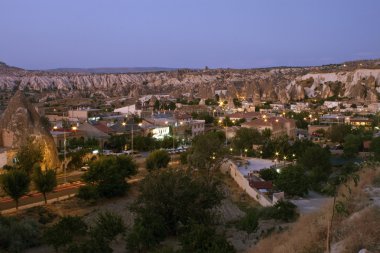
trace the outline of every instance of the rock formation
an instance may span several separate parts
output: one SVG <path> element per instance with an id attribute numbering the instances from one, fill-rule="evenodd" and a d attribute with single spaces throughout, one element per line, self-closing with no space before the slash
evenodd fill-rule
<path id="1" fill-rule="evenodd" d="M 204 98 L 213 98 L 215 90 L 228 90 L 228 96 L 234 97 L 241 96 L 254 100 L 287 102 L 291 100 L 301 100 L 308 97 L 323 98 L 334 96 L 345 97 L 362 101 L 376 101 L 380 91 L 380 66 L 373 61 L 364 61 L 337 65 L 316 67 L 252 69 L 242 70 L 227 69 L 207 70 L 200 71 L 196 70 L 142 73 L 112 74 L 64 73 L 22 70 L 15 68 L 0 66 L 0 90 L 32 90 L 49 95 L 57 98 L 66 97 L 89 97 L 93 96 L 112 97 L 122 96 L 132 98 L 148 94 L 173 94 L 178 98 L 181 94 L 188 93 Z"/>
<path id="2" fill-rule="evenodd" d="M 45 129 L 41 123 L 40 116 L 31 103 L 29 103 L 27 99 L 21 91 L 17 91 L 15 95 L 10 100 L 7 108 L 1 116 L 0 119 L 0 146 L 18 150 L 17 149 L 22 146 L 26 145 L 29 139 L 41 146 L 44 158 L 44 164 L 50 168 L 55 168 L 59 166 L 59 161 L 56 147 L 53 139 L 50 133 Z"/>

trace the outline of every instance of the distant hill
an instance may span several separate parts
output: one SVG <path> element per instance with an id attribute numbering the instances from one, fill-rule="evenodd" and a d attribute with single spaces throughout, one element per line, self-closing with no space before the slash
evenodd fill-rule
<path id="1" fill-rule="evenodd" d="M 179 68 L 174 68 L 154 67 L 122 67 L 118 68 L 61 68 L 45 70 L 49 72 L 68 73 L 83 73 L 100 74 L 104 74 L 125 73 L 154 72 L 171 71 L 176 70 Z"/>
<path id="2" fill-rule="evenodd" d="M 0 74 L 11 74 L 19 71 L 23 71 L 23 69 L 7 65 L 6 63 L 0 61 Z"/>

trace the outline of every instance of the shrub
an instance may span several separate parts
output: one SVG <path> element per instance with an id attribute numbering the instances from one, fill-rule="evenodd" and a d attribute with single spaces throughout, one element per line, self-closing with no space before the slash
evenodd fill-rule
<path id="1" fill-rule="evenodd" d="M 86 186 L 81 186 L 79 189 L 77 196 L 78 197 L 84 200 L 95 200 L 99 198 L 99 195 L 97 189 L 94 185 L 84 185 Z"/>
<path id="2" fill-rule="evenodd" d="M 23 219 L 19 220 L 15 218 L 11 217 L 4 217 L 0 216 L 0 251 L 4 250 L 10 252 L 21 252 L 28 248 L 39 245 L 41 241 L 41 231 L 39 226 L 37 222 L 33 220 L 27 219 Z"/>
<path id="3" fill-rule="evenodd" d="M 258 213 L 255 209 L 249 209 L 246 214 L 237 224 L 237 228 L 241 230 L 243 230 L 249 233 L 252 233 L 256 231 L 258 227 L 259 214 Z"/>
<path id="4" fill-rule="evenodd" d="M 273 212 L 273 218 L 278 220 L 287 221 L 285 222 L 294 221 L 298 216 L 298 214 L 296 210 L 297 209 L 296 205 L 288 201 L 282 201 L 282 200 L 278 202 L 273 206 L 274 211 Z"/>
<path id="5" fill-rule="evenodd" d="M 149 154 L 146 160 L 146 168 L 150 171 L 155 169 L 166 168 L 170 160 L 170 157 L 167 151 L 163 150 L 155 150 Z"/>
<path id="6" fill-rule="evenodd" d="M 216 253 L 231 253 L 236 252 L 232 245 L 228 242 L 224 236 L 216 233 L 215 229 L 212 228 L 205 225 L 197 224 L 192 224 L 187 228 L 185 233 L 182 235 L 180 239 L 182 247 L 181 253 L 201 253 L 205 252 Z"/>

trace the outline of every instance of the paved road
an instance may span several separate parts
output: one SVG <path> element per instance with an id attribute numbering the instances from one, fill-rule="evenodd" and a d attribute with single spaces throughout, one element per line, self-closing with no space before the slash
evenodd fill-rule
<path id="1" fill-rule="evenodd" d="M 85 185 L 83 183 L 79 181 L 71 184 L 60 185 L 56 188 L 54 192 L 47 195 L 48 200 L 77 193 L 78 189 L 81 185 Z M 38 193 L 31 193 L 21 198 L 19 202 L 19 207 L 26 205 L 27 205 L 44 201 L 42 194 Z M 8 197 L 3 197 L 5 198 L 0 198 L 0 211 L 9 210 L 7 209 L 15 208 L 15 204 L 13 200 L 12 199 Z"/>

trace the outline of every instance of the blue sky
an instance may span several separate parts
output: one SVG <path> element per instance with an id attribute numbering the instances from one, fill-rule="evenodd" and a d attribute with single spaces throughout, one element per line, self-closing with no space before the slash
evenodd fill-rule
<path id="1" fill-rule="evenodd" d="M 376 0 L 211 0 L 63 0 L 0 0 L 0 60 L 12 65 L 30 69 L 44 69 L 62 67 L 203 67 L 246 68 L 287 65 L 316 65 L 341 62 L 348 60 L 368 58 L 380 58 L 380 36 L 379 19 L 380 1 Z"/>

